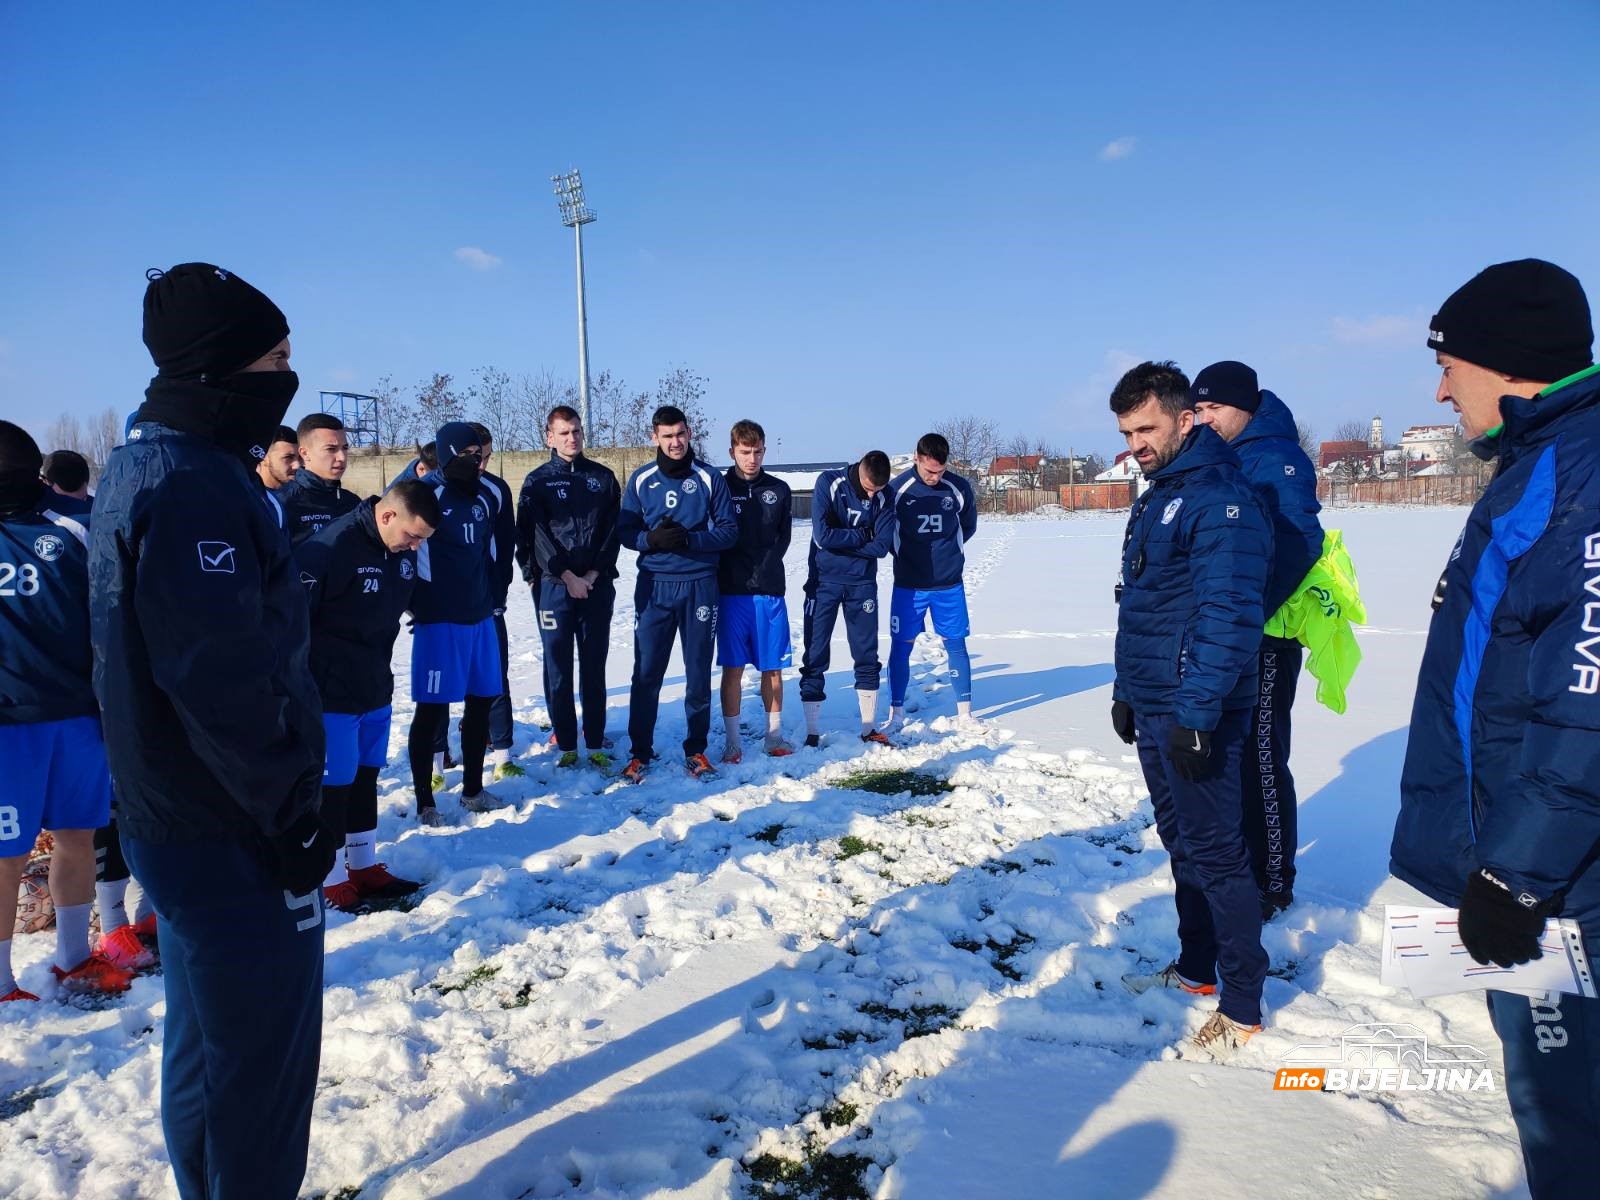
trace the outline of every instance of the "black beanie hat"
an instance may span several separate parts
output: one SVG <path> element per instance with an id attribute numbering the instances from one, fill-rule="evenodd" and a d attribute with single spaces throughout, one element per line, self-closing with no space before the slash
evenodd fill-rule
<path id="1" fill-rule="evenodd" d="M 1565 378 L 1592 365 L 1593 334 L 1588 300 L 1578 279 L 1557 265 L 1538 259 L 1526 259 L 1489 266 L 1449 296 L 1431 322 L 1426 344 L 1435 350 L 1522 380 L 1548 383 Z"/>
<path id="2" fill-rule="evenodd" d="M 0 516 L 9 516 L 31 507 L 46 488 L 40 477 L 44 458 L 33 437 L 23 428 L 9 421 L 0 420 Z"/>
<path id="3" fill-rule="evenodd" d="M 1225 360 L 1206 367 L 1195 376 L 1189 392 L 1191 404 L 1206 402 L 1226 404 L 1253 414 L 1258 410 L 1261 398 L 1257 375 L 1254 370 L 1242 362 Z"/>
<path id="4" fill-rule="evenodd" d="M 233 273 L 206 263 L 185 263 L 164 272 L 151 268 L 143 305 L 143 338 L 161 377 L 206 380 L 232 375 L 269 352 L 290 333 L 284 314 L 268 297 Z"/>

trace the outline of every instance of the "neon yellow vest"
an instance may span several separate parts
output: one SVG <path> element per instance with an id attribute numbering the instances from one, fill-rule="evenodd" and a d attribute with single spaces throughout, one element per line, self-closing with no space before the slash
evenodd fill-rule
<path id="1" fill-rule="evenodd" d="M 1338 530 L 1326 530 L 1322 554 L 1298 588 L 1266 624 L 1264 632 L 1269 636 L 1297 640 L 1309 649 L 1307 668 L 1317 682 L 1317 700 L 1336 713 L 1343 714 L 1347 709 L 1346 690 L 1362 658 L 1351 624 L 1365 624 L 1366 612 L 1359 593 L 1355 569 Z"/>

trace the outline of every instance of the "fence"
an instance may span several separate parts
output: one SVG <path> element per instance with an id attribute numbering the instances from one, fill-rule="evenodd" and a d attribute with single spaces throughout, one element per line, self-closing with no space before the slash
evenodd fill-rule
<path id="1" fill-rule="evenodd" d="M 1439 505 L 1471 505 L 1478 499 L 1487 480 L 1486 472 L 1481 480 L 1476 471 L 1471 474 L 1386 480 L 1341 481 L 1325 478 L 1318 481 L 1318 499 L 1326 505 L 1337 506 L 1356 504 L 1432 506 Z"/>
<path id="2" fill-rule="evenodd" d="M 352 454 L 342 481 L 345 488 L 361 496 L 381 493 L 389 481 L 415 457 L 414 453 L 394 452 L 373 454 Z M 551 454 L 547 451 L 527 451 L 495 452 L 489 468 L 508 482 L 514 497 L 520 493 L 522 481 L 530 471 L 548 461 Z M 585 448 L 585 456 L 610 468 L 622 483 L 635 468 L 654 459 L 655 451 L 652 447 Z"/>
<path id="3" fill-rule="evenodd" d="M 1131 482 L 1081 484 L 1047 488 L 1008 488 L 1003 491 L 980 493 L 979 511 L 988 514 L 1020 515 L 1033 513 L 1048 507 L 1058 507 L 1071 511 L 1106 511 L 1131 507 L 1135 489 Z"/>

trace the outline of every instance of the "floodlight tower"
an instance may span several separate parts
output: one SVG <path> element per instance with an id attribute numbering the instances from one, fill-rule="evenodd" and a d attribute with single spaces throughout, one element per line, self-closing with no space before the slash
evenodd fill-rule
<path id="1" fill-rule="evenodd" d="M 581 422 L 586 435 L 590 429 L 590 405 L 585 286 L 582 234 L 583 225 L 595 221 L 596 215 L 586 204 L 580 170 L 574 169 L 567 173 L 551 176 L 563 225 L 574 229 L 576 244 L 577 307 L 579 360 L 579 405 Z"/>

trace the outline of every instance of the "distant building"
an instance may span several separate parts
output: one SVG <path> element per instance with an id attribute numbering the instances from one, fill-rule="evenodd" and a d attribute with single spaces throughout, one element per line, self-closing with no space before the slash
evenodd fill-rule
<path id="1" fill-rule="evenodd" d="M 1376 451 L 1383 451 L 1385 447 L 1383 424 L 1381 416 L 1376 416 L 1372 419 L 1368 441 L 1369 448 Z"/>
<path id="2" fill-rule="evenodd" d="M 1319 449 L 1318 464 L 1319 470 L 1326 471 L 1342 466 L 1358 471 L 1381 469 L 1383 456 L 1381 450 L 1375 452 L 1365 441 L 1357 440 L 1322 441 Z"/>
<path id="3" fill-rule="evenodd" d="M 1099 483 L 1142 481 L 1142 471 L 1137 460 L 1130 451 L 1125 450 L 1118 454 L 1109 468 L 1095 476 L 1094 482 Z"/>
<path id="4" fill-rule="evenodd" d="M 1399 445 L 1409 463 L 1431 464 L 1452 458 L 1454 446 L 1458 436 L 1457 425 L 1415 425 L 1407 429 L 1400 440 Z"/>
<path id="5" fill-rule="evenodd" d="M 993 492 L 1010 488 L 1035 488 L 1040 486 L 1044 465 L 1044 456 L 1036 455 L 998 456 L 991 461 L 984 476 L 985 486 Z"/>

